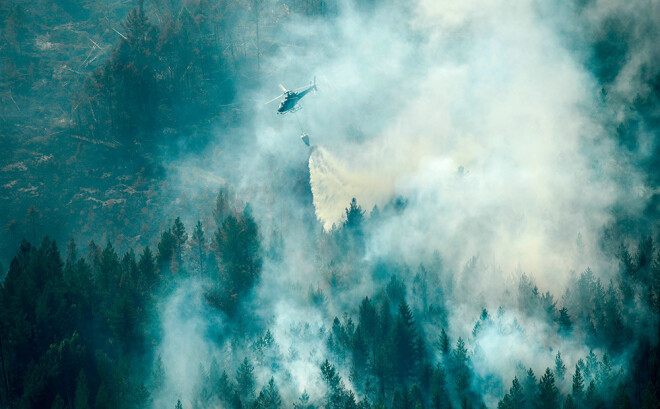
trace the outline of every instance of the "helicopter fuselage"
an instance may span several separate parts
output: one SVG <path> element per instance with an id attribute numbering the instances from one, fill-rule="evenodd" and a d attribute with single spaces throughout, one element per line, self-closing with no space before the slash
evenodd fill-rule
<path id="1" fill-rule="evenodd" d="M 293 112 L 296 110 L 298 101 L 304 97 L 310 91 L 315 88 L 315 85 L 311 85 L 304 90 L 300 92 L 290 91 L 287 92 L 284 99 L 280 104 L 277 111 L 280 115 L 288 112 Z"/>

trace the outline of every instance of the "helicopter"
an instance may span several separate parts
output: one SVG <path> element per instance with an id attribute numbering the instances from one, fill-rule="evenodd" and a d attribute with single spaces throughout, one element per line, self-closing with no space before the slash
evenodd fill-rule
<path id="1" fill-rule="evenodd" d="M 312 90 L 317 91 L 315 76 L 313 82 L 310 82 L 309 86 L 298 88 L 294 90 L 287 90 L 282 84 L 278 84 L 284 93 L 276 97 L 266 103 L 269 104 L 284 96 L 284 100 L 281 101 L 277 111 L 278 114 L 292 113 L 301 109 L 301 106 L 297 105 L 298 101 L 303 98 L 306 94 Z"/>

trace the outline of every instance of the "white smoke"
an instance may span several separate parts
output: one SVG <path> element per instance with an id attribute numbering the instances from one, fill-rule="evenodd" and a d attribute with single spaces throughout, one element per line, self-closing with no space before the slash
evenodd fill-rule
<path id="1" fill-rule="evenodd" d="M 308 132 L 313 146 L 308 162 L 315 213 L 327 230 L 340 223 L 353 196 L 367 212 L 399 195 L 408 200 L 404 211 L 383 220 L 367 233 L 367 261 L 386 256 L 414 266 L 438 250 L 452 272 L 457 272 L 475 254 L 486 267 L 463 273 L 470 288 L 463 301 L 449 306 L 449 329 L 453 336 L 468 336 L 481 305 L 496 306 L 515 282 L 510 279 L 515 270 L 531 273 L 541 287 L 560 295 L 570 274 L 590 266 L 605 278 L 616 266 L 601 252 L 598 241 L 603 227 L 612 221 L 611 208 L 625 196 L 628 207 L 637 210 L 648 194 L 632 166 L 616 154 L 607 133 L 612 131 L 610 114 L 621 108 L 604 105 L 598 82 L 584 64 L 588 38 L 580 29 L 585 21 L 597 25 L 605 15 L 589 7 L 584 15 L 553 2 L 551 13 L 533 0 L 514 2 L 477 0 L 465 2 L 422 0 L 405 5 L 389 4 L 370 14 L 357 12 L 346 5 L 338 17 L 321 20 L 294 19 L 281 36 L 297 47 L 287 47 L 263 65 L 272 68 L 273 85 L 255 94 L 255 143 L 250 149 L 199 165 L 206 180 L 231 179 L 262 221 L 279 222 L 286 244 L 284 267 L 266 271 L 251 306 L 264 323 L 268 321 L 285 357 L 282 377 L 315 390 L 318 379 L 308 380 L 323 355 L 318 333 L 296 347 L 290 328 L 303 321 L 297 310 L 316 328 L 330 319 L 307 305 L 301 294 L 320 277 L 299 224 L 298 204 L 274 177 L 275 171 L 301 160 L 306 150 L 299 137 L 301 131 Z M 526 331 L 482 335 L 473 345 L 481 350 L 476 375 L 495 374 L 510 381 L 518 360 L 539 365 L 537 372 L 550 365 L 559 345 L 569 368 L 586 352 L 580 340 L 571 343 L 556 337 L 556 331 L 540 321 L 520 322 Z M 319 78 L 319 93 L 302 99 L 303 110 L 293 116 L 279 116 L 261 102 L 271 99 L 279 81 L 291 89 L 304 84 L 315 74 Z M 359 287 L 333 297 L 354 298 L 354 305 L 374 287 L 366 273 Z M 178 338 L 165 335 L 162 352 L 178 350 Z M 620 84 L 631 84 L 623 78 L 616 85 L 625 99 L 636 93 Z M 626 78 L 633 78 L 641 63 L 624 69 Z M 181 362 L 169 369 L 186 373 L 193 370 Z M 179 323 L 192 332 L 205 329 L 192 323 Z M 185 181 L 200 177 L 196 168 Z M 198 350 L 216 354 L 203 344 Z M 504 318 L 513 322 L 515 312 Z"/>
<path id="2" fill-rule="evenodd" d="M 341 161 L 321 146 L 313 149 L 309 160 L 310 180 L 316 214 L 319 219 L 323 222 L 325 230 L 331 230 L 333 226 L 338 226 L 345 215 L 345 208 L 352 198 L 357 196 L 361 198 L 360 204 L 368 211 L 376 204 L 380 204 L 388 200 L 394 192 L 393 179 L 373 172 L 373 169 L 361 169 L 357 166 L 350 165 L 351 161 Z"/>
<path id="3" fill-rule="evenodd" d="M 200 365 L 204 365 L 207 369 L 213 357 L 217 357 L 222 366 L 229 361 L 221 359 L 220 346 L 214 343 L 209 335 L 212 331 L 221 332 L 225 323 L 221 313 L 209 306 L 205 301 L 202 283 L 195 280 L 189 280 L 180 284 L 174 293 L 164 299 L 160 306 L 160 322 L 162 334 L 160 342 L 156 349 L 156 355 L 160 357 L 166 377 L 161 391 L 155 396 L 154 407 L 171 406 L 171 402 L 182 401 L 187 407 L 195 398 L 195 387 L 202 382 L 200 375 Z M 234 373 L 229 368 L 223 367 L 229 373 Z"/>
<path id="4" fill-rule="evenodd" d="M 363 128 L 378 130 L 360 139 L 341 137 L 320 140 L 309 161 L 316 213 L 326 227 L 341 223 L 344 209 L 353 196 L 367 210 L 400 195 L 410 200 L 405 212 L 374 231 L 370 243 L 371 256 L 393 253 L 410 261 L 439 250 L 458 266 L 474 254 L 508 274 L 518 266 L 535 275 L 542 286 L 558 289 L 571 269 L 605 266 L 596 244 L 603 226 L 611 221 L 611 208 L 619 198 L 621 165 L 604 135 L 605 116 L 597 83 L 552 19 L 544 19 L 534 2 L 455 2 L 420 1 L 409 21 L 423 39 L 412 43 L 413 29 L 398 38 L 391 26 L 382 22 L 370 35 L 394 41 L 396 53 L 390 54 L 382 47 L 380 58 L 366 59 L 349 51 L 323 62 L 326 75 L 336 69 L 337 80 L 346 77 L 340 68 L 356 59 L 365 67 L 353 73 L 369 88 L 381 80 L 370 81 L 373 70 L 387 61 L 390 77 L 411 79 L 403 84 L 391 83 L 399 98 L 365 99 L 359 110 L 373 112 L 372 104 L 396 105 L 392 115 L 378 116 L 380 128 L 367 124 Z M 339 37 L 346 49 L 362 49 L 375 40 L 349 24 Z M 342 127 L 352 115 L 329 108 L 335 128 Z M 579 17 L 559 8 L 567 26 L 576 23 Z M 318 120 L 332 130 L 329 119 Z M 422 60 L 408 58 L 412 54 L 425 56 Z M 325 102 L 321 91 L 319 106 Z"/>

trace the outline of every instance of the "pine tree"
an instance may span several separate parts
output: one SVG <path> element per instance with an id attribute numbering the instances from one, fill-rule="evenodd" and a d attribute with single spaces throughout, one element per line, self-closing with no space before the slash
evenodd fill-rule
<path id="1" fill-rule="evenodd" d="M 120 264 L 119 258 L 111 243 L 108 241 L 104 250 L 102 251 L 99 266 L 99 270 L 98 279 L 101 290 L 108 294 L 112 294 L 117 288 L 119 284 L 121 275 Z"/>
<path id="2" fill-rule="evenodd" d="M 98 272 L 100 264 L 101 256 L 101 250 L 99 246 L 92 239 L 88 245 L 87 256 L 86 254 L 87 262 L 94 270 L 94 271 Z"/>
<path id="3" fill-rule="evenodd" d="M 216 390 L 221 400 L 228 403 L 231 403 L 235 392 L 234 387 L 230 380 L 228 375 L 227 375 L 226 371 L 223 371 L 219 378 L 218 383 L 216 387 Z"/>
<path id="4" fill-rule="evenodd" d="M 475 338 L 478 336 L 479 332 L 483 326 L 489 324 L 490 322 L 490 318 L 487 309 L 483 308 L 482 312 L 473 329 L 472 333 Z"/>
<path id="5" fill-rule="evenodd" d="M 403 389 L 395 391 L 392 402 L 391 409 L 414 409 L 409 391 L 406 385 L 404 384 Z"/>
<path id="6" fill-rule="evenodd" d="M 367 344 L 362 334 L 361 327 L 358 326 L 352 338 L 351 342 L 352 356 L 352 360 L 355 370 L 357 377 L 363 371 L 367 363 L 368 357 Z"/>
<path id="7" fill-rule="evenodd" d="M 393 341 L 395 356 L 394 354 L 395 367 L 401 380 L 406 379 L 414 370 L 419 362 L 419 354 L 416 343 L 416 333 L 414 319 L 411 311 L 408 305 L 403 300 L 399 305 L 397 318 L 393 330 Z"/>
<path id="8" fill-rule="evenodd" d="M 573 329 L 573 322 L 571 322 L 571 318 L 568 314 L 566 307 L 562 307 L 559 311 L 559 318 L 556 320 L 559 325 L 559 333 L 565 335 L 570 334 Z"/>
<path id="9" fill-rule="evenodd" d="M 78 254 L 76 244 L 73 237 L 71 237 L 67 245 L 67 250 L 66 252 L 67 256 L 66 261 L 66 265 L 70 266 L 74 266 L 77 260 L 78 256 Z"/>
<path id="10" fill-rule="evenodd" d="M 154 256 L 153 255 L 149 247 L 146 247 L 143 252 L 138 262 L 138 270 L 140 274 L 141 280 L 143 280 L 145 284 L 145 288 L 146 292 L 150 292 L 157 283 L 157 274 Z"/>
<path id="11" fill-rule="evenodd" d="M 459 394 L 460 395 L 464 394 L 468 389 L 470 381 L 470 371 L 468 365 L 468 359 L 467 350 L 464 342 L 461 337 L 459 337 L 452 355 L 452 364 L 454 371 L 454 377 L 456 385 L 456 389 Z"/>
<path id="12" fill-rule="evenodd" d="M 359 310 L 359 321 L 358 325 L 360 328 L 366 340 L 371 341 L 375 340 L 377 334 L 378 324 L 378 315 L 376 309 L 371 301 L 369 297 L 365 297 L 360 305 Z"/>
<path id="13" fill-rule="evenodd" d="M 598 387 L 605 390 L 612 388 L 613 383 L 612 364 L 610 360 L 609 356 L 606 352 L 602 358 L 600 369 L 597 376 Z"/>
<path id="14" fill-rule="evenodd" d="M 524 390 L 517 377 L 514 377 L 511 387 L 508 394 L 510 398 L 511 409 L 523 409 L 525 404 Z"/>
<path id="15" fill-rule="evenodd" d="M 314 409 L 313 405 L 308 401 L 310 401 L 310 397 L 308 393 L 307 393 L 305 389 L 300 397 L 299 397 L 298 401 L 293 404 L 294 409 Z"/>
<path id="16" fill-rule="evenodd" d="M 534 407 L 537 400 L 538 390 L 538 386 L 536 377 L 532 369 L 530 367 L 527 372 L 525 377 L 523 390 L 525 398 L 525 408 L 529 409 Z"/>
<path id="17" fill-rule="evenodd" d="M 140 383 L 140 384 L 131 389 L 130 400 L 136 408 L 141 408 L 148 407 L 151 400 L 150 392 L 149 391 L 144 384 Z"/>
<path id="18" fill-rule="evenodd" d="M 41 212 L 33 205 L 31 205 L 27 212 L 25 216 L 26 224 L 30 227 L 30 231 L 33 243 L 38 243 L 38 237 L 40 233 L 40 229 L 42 216 Z"/>
<path id="19" fill-rule="evenodd" d="M 440 338 L 440 351 L 444 354 L 442 355 L 446 355 L 451 351 L 451 347 L 450 340 L 444 328 L 442 328 Z"/>
<path id="20" fill-rule="evenodd" d="M 171 230 L 173 235 L 175 239 L 175 248 L 178 253 L 182 253 L 181 252 L 184 246 L 188 239 L 188 235 L 184 226 L 180 218 L 181 217 L 177 217 L 174 222 Z"/>
<path id="21" fill-rule="evenodd" d="M 448 392 L 446 386 L 446 376 L 444 370 L 438 364 L 434 371 L 432 376 L 431 395 L 431 405 L 432 409 L 450 409 L 451 405 L 449 399 Z"/>
<path id="22" fill-rule="evenodd" d="M 563 380 L 567 369 L 563 362 L 562 357 L 561 359 L 561 354 L 558 350 L 558 352 L 555 359 L 555 374 L 558 380 Z"/>
<path id="23" fill-rule="evenodd" d="M 198 271 L 199 274 L 203 274 L 204 270 L 203 266 L 203 262 L 206 256 L 205 254 L 206 250 L 206 242 L 202 223 L 198 220 L 192 235 L 191 240 L 191 246 L 194 252 L 194 257 L 196 258 Z"/>
<path id="24" fill-rule="evenodd" d="M 572 395 L 569 394 L 565 399 L 563 409 L 578 409 L 577 405 L 574 400 L 572 396 Z"/>
<path id="25" fill-rule="evenodd" d="M 603 329 L 605 338 L 613 349 L 617 350 L 623 346 L 626 334 L 620 305 L 617 293 L 612 282 L 610 282 L 605 300 L 604 308 L 605 318 L 606 316 L 605 324 Z"/>
<path id="26" fill-rule="evenodd" d="M 577 405 L 581 405 L 582 400 L 584 391 L 584 381 L 579 364 L 576 364 L 575 371 L 573 378 L 572 389 L 572 395 Z"/>
<path id="27" fill-rule="evenodd" d="M 215 238 L 222 266 L 220 279 L 217 284 L 221 287 L 218 301 L 214 303 L 227 313 L 233 313 L 241 296 L 251 289 L 258 279 L 261 271 L 262 265 L 261 245 L 258 225 L 252 216 L 250 208 L 246 206 L 242 215 L 229 215 L 225 220 L 222 226 L 217 232 Z"/>
<path id="28" fill-rule="evenodd" d="M 510 395 L 508 393 L 504 395 L 504 396 L 498 403 L 497 409 L 512 409 L 512 404 Z"/>
<path id="29" fill-rule="evenodd" d="M 541 378 L 539 382 L 539 393 L 538 397 L 539 409 L 554 409 L 558 408 L 558 402 L 559 392 L 555 384 L 554 376 L 550 368 L 546 368 L 546 370 L 544 374 Z"/>
<path id="30" fill-rule="evenodd" d="M 599 371 L 600 363 L 599 365 L 598 359 L 595 353 L 591 349 L 586 358 L 586 364 L 583 369 L 583 377 L 586 379 L 590 379 L 594 377 Z"/>
<path id="31" fill-rule="evenodd" d="M 231 212 L 230 197 L 231 195 L 226 187 L 220 189 L 216 198 L 215 209 L 214 207 L 213 213 L 217 228 L 220 229 Z"/>
<path id="32" fill-rule="evenodd" d="M 176 266 L 173 265 L 176 255 L 176 240 L 170 228 L 169 229 L 161 233 L 161 238 L 157 245 L 158 252 L 157 257 L 158 263 L 160 270 L 169 272 L 176 271 Z"/>
<path id="33" fill-rule="evenodd" d="M 333 365 L 330 364 L 328 360 L 325 360 L 320 367 L 322 376 L 322 378 L 326 384 L 328 391 L 326 399 L 326 407 L 332 409 L 347 409 L 352 408 L 357 409 L 354 395 L 349 391 L 345 391 L 341 378 L 337 373 Z"/>
<path id="34" fill-rule="evenodd" d="M 339 376 L 336 372 L 334 366 L 326 359 L 322 364 L 320 368 L 321 369 L 322 377 L 328 387 L 332 391 L 337 391 L 340 387 L 341 378 Z"/>
<path id="35" fill-rule="evenodd" d="M 357 204 L 356 198 L 352 198 L 349 207 L 345 209 L 346 219 L 344 226 L 353 231 L 358 231 L 363 223 L 365 211 Z"/>
<path id="36" fill-rule="evenodd" d="M 246 357 L 238 368 L 236 376 L 236 380 L 238 388 L 238 392 L 243 400 L 249 399 L 253 396 L 254 392 L 255 382 L 254 372 L 254 368 L 251 364 Z"/>
<path id="37" fill-rule="evenodd" d="M 419 270 L 415 276 L 413 282 L 413 292 L 417 297 L 421 298 L 422 304 L 422 309 L 423 315 L 428 314 L 428 289 L 429 291 L 428 273 L 426 269 L 423 264 L 420 263 Z"/>
<path id="38" fill-rule="evenodd" d="M 108 322 L 110 327 L 114 334 L 119 340 L 128 344 L 135 341 L 133 338 L 138 324 L 138 319 L 133 299 L 126 293 L 124 293 L 116 300 L 108 313 Z"/>
<path id="39" fill-rule="evenodd" d="M 272 376 L 267 386 L 265 386 L 260 394 L 259 399 L 262 409 L 278 409 L 281 407 L 282 403 L 278 388 L 277 387 L 274 382 L 274 378 Z"/>
<path id="40" fill-rule="evenodd" d="M 597 391 L 595 382 L 592 380 L 589 384 L 584 398 L 585 406 L 589 408 L 598 408 L 603 406 L 602 401 Z"/>
<path id="41" fill-rule="evenodd" d="M 175 265 L 172 270 L 176 272 L 182 268 L 183 264 L 183 255 L 185 246 L 188 240 L 188 235 L 183 224 L 178 216 L 175 220 L 171 229 L 171 233 L 173 237 L 173 247 L 174 257 L 173 261 Z"/>

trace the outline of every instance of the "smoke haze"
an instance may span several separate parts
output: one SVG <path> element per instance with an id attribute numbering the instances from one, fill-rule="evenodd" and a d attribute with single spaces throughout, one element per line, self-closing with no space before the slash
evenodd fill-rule
<path id="1" fill-rule="evenodd" d="M 144 203 L 131 215 L 125 200 L 110 197 L 120 189 L 79 187 L 76 198 L 119 211 L 115 221 L 132 234 L 115 238 L 123 258 L 114 253 L 109 233 L 87 226 L 76 234 L 109 242 L 104 251 L 92 242 L 80 263 L 72 238 L 61 281 L 71 288 L 88 279 L 100 286 L 102 318 L 90 327 L 88 355 L 127 356 L 127 375 L 114 378 L 150 389 L 141 407 L 213 408 L 296 409 L 404 409 L 396 399 L 417 394 L 427 409 L 442 395 L 448 404 L 500 406 L 515 376 L 523 383 L 530 367 L 540 380 L 546 368 L 554 368 L 559 404 L 578 393 L 570 380 L 580 370 L 611 408 L 618 385 L 630 386 L 629 367 L 644 347 L 657 344 L 658 256 L 651 239 L 659 234 L 658 118 L 660 5 L 652 1 L 585 0 L 573 3 L 505 0 L 321 1 L 318 13 L 300 11 L 308 2 L 249 1 L 233 11 L 223 1 L 206 10 L 206 2 L 147 2 L 144 6 L 151 21 L 167 20 L 169 6 L 178 12 L 154 43 L 169 56 L 167 34 L 213 15 L 213 25 L 236 27 L 204 34 L 227 43 L 216 60 L 234 58 L 231 70 L 211 58 L 210 70 L 232 84 L 231 98 L 200 91 L 184 95 L 167 113 L 185 118 L 194 114 L 196 97 L 223 107 L 220 114 L 188 128 L 171 125 L 143 132 L 158 142 L 121 145 L 141 153 L 120 170 L 141 169 L 133 186 L 121 175 L 121 193 L 144 196 Z M 307 87 L 314 78 L 319 88 L 300 101 L 301 111 L 278 116 L 276 103 L 265 104 L 282 90 Z M 10 300 L 25 265 L 12 261 L 0 301 Z M 107 386 L 101 370 L 85 368 L 99 409 Z M 105 124 L 94 108 L 113 96 L 110 90 L 89 104 L 90 136 Z M 113 144 L 130 117 L 108 112 Z M 161 77 L 184 77 L 206 72 L 190 63 L 181 73 L 169 67 Z M 32 172 L 20 161 L 1 167 L 3 172 Z M 152 186 L 141 178 L 152 163 L 159 163 Z M 124 56 L 129 39 L 114 29 L 123 39 L 114 56 Z M 143 319 L 143 343 L 131 340 Z M 38 250 L 21 247 L 19 261 Z M 44 343 L 46 352 L 64 336 L 71 332 Z M 31 228 L 38 237 L 35 212 L 30 213 Z M 94 167 L 85 174 L 100 173 L 98 180 L 111 178 Z M 309 134 L 310 148 L 301 141 L 301 134 Z M 128 287 L 137 293 L 114 297 Z M 31 402 L 15 391 L 14 401 Z M 331 400 L 348 398 L 340 408 Z M 85 145 L 79 142 L 72 164 Z M 169 216 L 153 221 L 156 211 Z M 117 287 L 102 287 L 116 278 Z M 326 362 L 339 377 L 328 374 Z"/>

